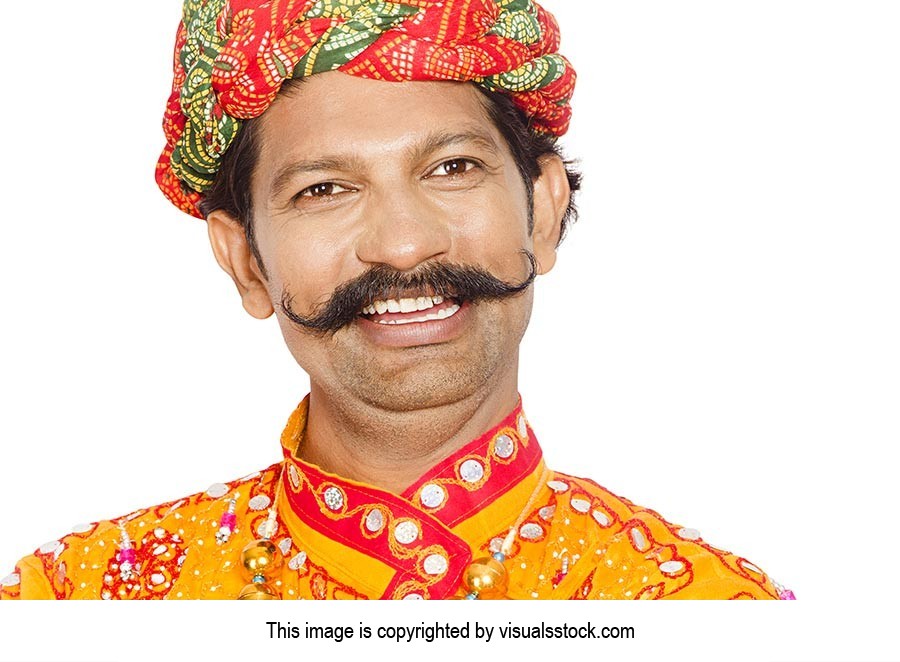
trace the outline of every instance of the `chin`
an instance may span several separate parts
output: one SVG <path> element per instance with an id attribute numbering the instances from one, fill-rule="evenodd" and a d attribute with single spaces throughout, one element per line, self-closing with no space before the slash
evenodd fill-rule
<path id="1" fill-rule="evenodd" d="M 500 367 L 496 362 L 489 363 L 469 361 L 461 364 L 456 363 L 436 365 L 423 364 L 411 369 L 383 374 L 377 370 L 368 370 L 346 385 L 355 396 L 371 405 L 387 411 L 414 411 L 452 404 L 469 398 L 485 388 Z"/>

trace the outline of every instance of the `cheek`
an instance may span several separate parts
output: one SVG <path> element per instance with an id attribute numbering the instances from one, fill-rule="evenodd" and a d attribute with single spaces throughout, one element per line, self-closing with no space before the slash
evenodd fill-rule
<path id="1" fill-rule="evenodd" d="M 530 236 L 528 230 L 528 213 L 525 189 L 517 175 L 512 183 L 502 180 L 496 184 L 484 187 L 477 195 L 473 195 L 462 204 L 448 205 L 446 211 L 454 232 L 454 243 L 467 262 L 478 264 L 487 268 L 503 266 L 522 249 L 530 247 Z"/>
<path id="2" fill-rule="evenodd" d="M 275 247 L 271 252 L 270 281 L 275 301 L 280 301 L 282 292 L 287 291 L 294 299 L 294 305 L 297 312 L 309 313 L 313 307 L 329 298 L 338 284 L 348 279 L 348 255 L 353 255 L 345 235 L 337 234 L 326 237 L 320 233 L 305 233 L 299 231 L 281 231 L 273 240 Z"/>

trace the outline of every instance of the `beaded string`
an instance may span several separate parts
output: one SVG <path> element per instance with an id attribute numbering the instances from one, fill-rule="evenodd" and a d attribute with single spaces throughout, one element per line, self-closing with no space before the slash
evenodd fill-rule
<path id="1" fill-rule="evenodd" d="M 119 549 L 116 554 L 116 559 L 119 565 L 119 573 L 122 580 L 127 582 L 134 578 L 139 572 L 137 564 L 137 555 L 132 541 L 126 530 L 123 521 L 118 524 L 120 531 L 121 540 L 119 544 Z"/>
<path id="2" fill-rule="evenodd" d="M 273 500 L 269 510 L 267 519 L 262 527 L 262 538 L 255 540 L 244 547 L 241 554 L 242 566 L 250 581 L 241 591 L 237 599 L 242 600 L 267 600 L 280 599 L 278 592 L 268 583 L 275 575 L 280 568 L 281 557 L 276 546 L 271 540 L 277 529 L 277 508 L 281 494 L 286 462 L 283 462 L 278 477 Z"/>
<path id="3" fill-rule="evenodd" d="M 229 500 L 227 510 L 222 516 L 219 523 L 219 528 L 216 534 L 216 540 L 218 545 L 222 545 L 228 542 L 236 527 L 236 503 L 240 495 L 237 493 Z"/>
<path id="4" fill-rule="evenodd" d="M 474 560 L 467 569 L 464 575 L 463 584 L 468 592 L 464 598 L 468 600 L 485 599 L 496 599 L 504 596 L 508 587 L 508 574 L 504 562 L 511 552 L 518 531 L 534 505 L 550 474 L 549 468 L 545 468 L 537 484 L 528 500 L 500 546 L 500 550 L 489 557 L 484 557 Z"/>

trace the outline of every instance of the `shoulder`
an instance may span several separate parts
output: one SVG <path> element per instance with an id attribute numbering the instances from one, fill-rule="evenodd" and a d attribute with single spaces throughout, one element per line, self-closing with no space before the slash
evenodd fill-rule
<path id="1" fill-rule="evenodd" d="M 740 556 L 708 544 L 698 530 L 670 522 L 657 512 L 637 505 L 590 480 L 555 472 L 548 484 L 555 493 L 554 525 L 562 535 L 580 518 L 583 522 L 579 527 L 579 540 L 587 553 L 580 556 L 581 567 L 575 572 L 569 587 L 577 598 L 661 599 L 777 599 L 781 590 L 759 566 Z M 573 572 L 578 564 L 571 564 Z"/>
<path id="2" fill-rule="evenodd" d="M 77 525 L 67 534 L 44 544 L 18 562 L 13 572 L 0 580 L 0 599 L 72 599 L 161 598 L 166 596 L 181 573 L 190 550 L 204 544 L 204 540 L 213 539 L 232 497 L 241 498 L 243 509 L 250 509 L 253 496 L 269 493 L 278 476 L 279 464 L 230 482 L 213 484 L 207 490 L 151 507 L 138 510 L 118 518 Z"/>

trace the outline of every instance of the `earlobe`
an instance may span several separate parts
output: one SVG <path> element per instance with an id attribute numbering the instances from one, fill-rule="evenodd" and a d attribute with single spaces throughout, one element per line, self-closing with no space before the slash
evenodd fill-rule
<path id="1" fill-rule="evenodd" d="M 250 247 L 243 227 L 239 221 L 223 210 L 216 210 L 207 216 L 208 232 L 209 238 L 214 255 L 221 268 L 231 277 L 237 288 L 246 311 L 255 318 L 264 319 L 272 315 L 274 311 L 273 305 L 266 286 L 266 282 Z"/>
<path id="2" fill-rule="evenodd" d="M 533 250 L 538 266 L 538 274 L 545 274 L 551 270 L 556 260 L 556 249 L 559 242 L 562 222 L 570 200 L 570 188 L 565 166 L 561 158 L 555 154 L 549 154 L 540 158 L 541 174 L 534 184 L 534 200 L 533 205 L 534 225 L 532 234 Z"/>

